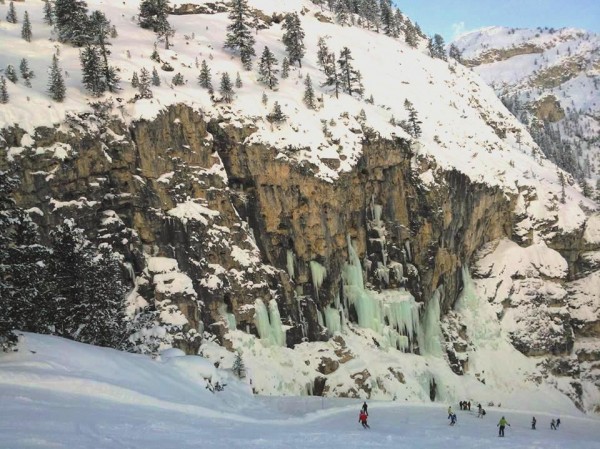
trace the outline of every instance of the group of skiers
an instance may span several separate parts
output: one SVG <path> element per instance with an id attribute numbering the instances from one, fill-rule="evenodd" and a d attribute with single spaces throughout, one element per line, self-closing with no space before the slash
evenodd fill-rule
<path id="1" fill-rule="evenodd" d="M 368 406 L 365 400 L 362 406 L 359 416 L 359 423 L 362 423 L 363 428 L 370 429 L 368 422 L 367 424 L 368 416 Z M 497 425 L 499 429 L 498 437 L 505 437 L 505 427 L 510 425 L 503 415 Z M 453 411 L 451 405 L 448 408 L 448 419 L 450 419 L 450 426 L 454 426 L 457 421 L 457 416 Z M 550 427 L 554 430 L 557 430 L 560 425 L 560 418 L 556 419 L 552 419 Z M 461 401 L 459 404 L 461 410 L 470 411 L 470 402 Z M 480 404 L 478 404 L 478 413 L 477 417 L 483 418 L 486 413 Z M 536 425 L 537 421 L 534 415 L 531 424 L 531 429 L 536 431 Z"/>

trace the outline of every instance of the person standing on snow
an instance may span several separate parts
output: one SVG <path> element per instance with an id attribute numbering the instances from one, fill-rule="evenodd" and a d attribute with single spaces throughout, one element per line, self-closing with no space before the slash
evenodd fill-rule
<path id="1" fill-rule="evenodd" d="M 556 423 L 554 419 L 551 420 L 550 428 L 554 430 L 556 430 Z"/>
<path id="2" fill-rule="evenodd" d="M 361 409 L 359 416 L 359 423 L 361 423 L 364 429 L 365 428 L 370 428 L 370 427 L 367 422 L 368 415 L 367 414 L 364 410 Z"/>
<path id="3" fill-rule="evenodd" d="M 363 410 L 368 417 L 368 406 L 366 402 L 367 401 L 365 401 L 362 406 L 362 412 Z"/>
<path id="4" fill-rule="evenodd" d="M 448 419 L 450 419 L 452 414 L 452 408 L 450 405 L 448 408 Z"/>
<path id="5" fill-rule="evenodd" d="M 455 425 L 457 421 L 457 417 L 455 413 L 452 413 L 451 416 L 451 421 L 450 426 L 454 426 Z"/>
<path id="6" fill-rule="evenodd" d="M 556 428 L 558 429 L 560 425 L 560 419 L 559 417 L 556 421 Z"/>
<path id="7" fill-rule="evenodd" d="M 498 428 L 499 426 L 499 437 L 504 437 L 504 430 L 506 425 L 510 426 L 510 425 L 507 421 L 503 415 L 497 426 Z"/>
<path id="8" fill-rule="evenodd" d="M 531 424 L 531 428 L 532 430 L 536 430 L 536 422 L 537 422 L 535 417 L 533 417 L 532 420 Z"/>

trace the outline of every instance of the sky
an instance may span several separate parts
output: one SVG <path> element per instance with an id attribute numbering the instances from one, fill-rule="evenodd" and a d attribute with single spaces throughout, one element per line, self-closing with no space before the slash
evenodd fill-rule
<path id="1" fill-rule="evenodd" d="M 448 43 L 457 35 L 483 27 L 494 25 L 523 28 L 550 27 L 560 28 L 565 27 L 582 28 L 595 33 L 600 33 L 600 0 L 394 0 L 401 11 L 417 22 L 428 35 L 441 34 Z"/>

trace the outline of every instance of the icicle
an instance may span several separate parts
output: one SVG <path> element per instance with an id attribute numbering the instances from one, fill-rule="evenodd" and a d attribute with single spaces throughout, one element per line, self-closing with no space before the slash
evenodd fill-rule
<path id="1" fill-rule="evenodd" d="M 219 308 L 218 310 L 221 316 L 224 318 L 229 330 L 236 330 L 237 325 L 235 315 L 227 312 L 227 306 L 223 303 Z"/>
<path id="2" fill-rule="evenodd" d="M 442 356 L 441 338 L 440 311 L 440 305 L 441 287 L 438 287 L 429 301 L 426 306 L 423 322 L 423 330 L 424 334 L 423 339 L 423 353 L 429 355 L 438 356 Z"/>
<path id="3" fill-rule="evenodd" d="M 315 261 L 310 261 L 310 267 L 313 286 L 314 286 L 318 298 L 318 292 L 327 274 L 326 268 L 322 266 L 322 265 Z"/>
<path id="4" fill-rule="evenodd" d="M 294 271 L 295 259 L 294 254 L 292 250 L 287 250 L 287 271 L 289 276 L 291 280 L 294 280 Z"/>
<path id="5" fill-rule="evenodd" d="M 337 332 L 342 332 L 342 324 L 339 310 L 331 307 L 327 307 L 324 312 L 325 318 L 325 323 L 328 330 L 330 336 L 334 335 Z"/>
<path id="6" fill-rule="evenodd" d="M 255 303 L 255 322 L 260 338 L 278 346 L 284 346 L 285 342 L 285 331 L 282 325 L 278 306 L 275 300 L 271 300 L 269 303 L 269 308 L 267 308 L 261 299 L 257 299 Z"/>

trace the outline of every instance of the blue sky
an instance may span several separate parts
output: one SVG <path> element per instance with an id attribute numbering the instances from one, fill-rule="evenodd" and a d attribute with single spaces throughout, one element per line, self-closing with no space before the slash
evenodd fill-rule
<path id="1" fill-rule="evenodd" d="M 531 28 L 548 26 L 557 28 L 568 27 L 582 28 L 600 34 L 600 0 L 394 0 L 401 11 L 417 22 L 428 35 L 441 34 L 448 43 L 458 33 L 492 25 L 526 28 Z"/>

